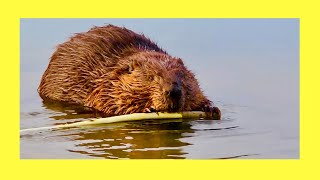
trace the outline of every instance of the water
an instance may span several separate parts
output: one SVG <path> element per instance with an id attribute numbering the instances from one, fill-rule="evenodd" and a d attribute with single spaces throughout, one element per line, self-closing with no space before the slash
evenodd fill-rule
<path id="1" fill-rule="evenodd" d="M 56 104 L 43 104 L 36 90 L 49 59 L 56 45 L 65 41 L 72 33 L 85 31 L 94 25 L 102 25 L 106 23 L 123 26 L 138 32 L 142 32 L 156 42 L 171 54 L 182 58 L 187 66 L 195 73 L 205 94 L 222 110 L 222 121 L 202 120 L 187 120 L 147 121 L 119 123 L 92 127 L 28 133 L 20 135 L 21 158 L 84 159 L 82 158 L 133 159 L 222 159 L 236 158 L 240 159 L 289 158 L 299 158 L 299 20 L 293 19 L 152 19 L 21 19 L 21 100 L 20 129 L 49 126 L 79 121 L 94 117 L 93 114 L 80 113 L 75 107 L 66 107 Z"/>

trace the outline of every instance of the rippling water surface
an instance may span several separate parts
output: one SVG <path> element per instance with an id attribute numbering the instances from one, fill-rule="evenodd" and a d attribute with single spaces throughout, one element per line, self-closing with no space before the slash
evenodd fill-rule
<path id="1" fill-rule="evenodd" d="M 176 19 L 169 20 L 161 19 L 156 20 L 144 19 L 104 19 L 79 19 L 75 20 L 69 19 L 60 20 L 56 19 L 21 19 L 21 100 L 20 129 L 57 125 L 84 120 L 95 117 L 93 114 L 83 113 L 76 107 L 68 107 L 57 104 L 43 104 L 36 90 L 43 72 L 46 68 L 50 56 L 54 50 L 54 46 L 65 41 L 72 33 L 85 31 L 93 25 L 101 25 L 108 23 L 123 25 L 137 32 L 142 32 L 154 40 L 171 54 L 183 58 L 185 63 L 196 75 L 204 92 L 213 100 L 222 111 L 223 119 L 219 121 L 205 120 L 181 120 L 149 121 L 118 123 L 99 126 L 27 133 L 20 133 L 21 158 L 25 159 L 34 158 L 75 159 L 92 158 L 123 159 L 218 159 L 241 158 L 248 159 L 263 158 L 299 158 L 299 23 L 297 19 Z"/>

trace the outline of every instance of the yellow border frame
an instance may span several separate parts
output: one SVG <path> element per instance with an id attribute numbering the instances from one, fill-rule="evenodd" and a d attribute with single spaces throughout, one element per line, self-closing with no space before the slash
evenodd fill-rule
<path id="1" fill-rule="evenodd" d="M 65 1 L 61 0 L 49 1 L 32 0 L 19 2 L 8 1 L 2 2 L 0 7 L 1 19 L 1 41 L 0 45 L 1 55 L 1 108 L 2 116 L 0 136 L 1 140 L 1 176 L 12 179 L 93 179 L 97 178 L 116 179 L 152 179 L 156 178 L 163 179 L 201 179 L 205 178 L 220 179 L 276 179 L 309 178 L 315 179 L 319 178 L 317 161 L 319 160 L 318 132 L 319 122 L 313 112 L 317 112 L 319 96 L 314 95 L 320 93 L 317 79 L 319 63 L 319 19 L 317 13 L 320 7 L 311 1 L 298 2 L 294 1 L 282 1 L 270 0 L 265 2 L 249 0 L 241 1 L 206 1 L 202 0 L 194 2 L 165 0 L 159 1 L 142 0 L 130 1 L 126 0 L 109 2 L 105 1 Z M 301 134 L 300 153 L 300 160 L 229 160 L 225 161 L 217 160 L 131 160 L 127 161 L 107 160 L 20 160 L 19 140 L 19 81 L 20 75 L 19 62 L 19 42 L 20 18 L 94 18 L 98 17 L 105 18 L 151 17 L 174 18 L 200 18 L 232 18 L 237 17 L 246 18 L 287 18 L 300 18 L 301 47 L 300 74 L 301 79 L 300 98 L 301 105 L 300 114 L 300 130 Z"/>

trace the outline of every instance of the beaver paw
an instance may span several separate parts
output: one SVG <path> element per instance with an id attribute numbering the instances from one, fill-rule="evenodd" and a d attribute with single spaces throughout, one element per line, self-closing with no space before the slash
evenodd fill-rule
<path id="1" fill-rule="evenodd" d="M 221 118 L 221 112 L 219 108 L 218 107 L 214 107 L 206 105 L 205 106 L 204 105 L 202 109 L 205 113 L 206 111 L 206 116 L 213 119 L 220 120 Z"/>

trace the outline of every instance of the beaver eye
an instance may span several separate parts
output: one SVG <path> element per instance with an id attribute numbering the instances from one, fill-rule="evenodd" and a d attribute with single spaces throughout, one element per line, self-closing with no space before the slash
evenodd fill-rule
<path id="1" fill-rule="evenodd" d="M 131 74 L 133 70 L 133 68 L 131 64 L 129 66 L 128 64 L 127 70 L 128 74 Z"/>

